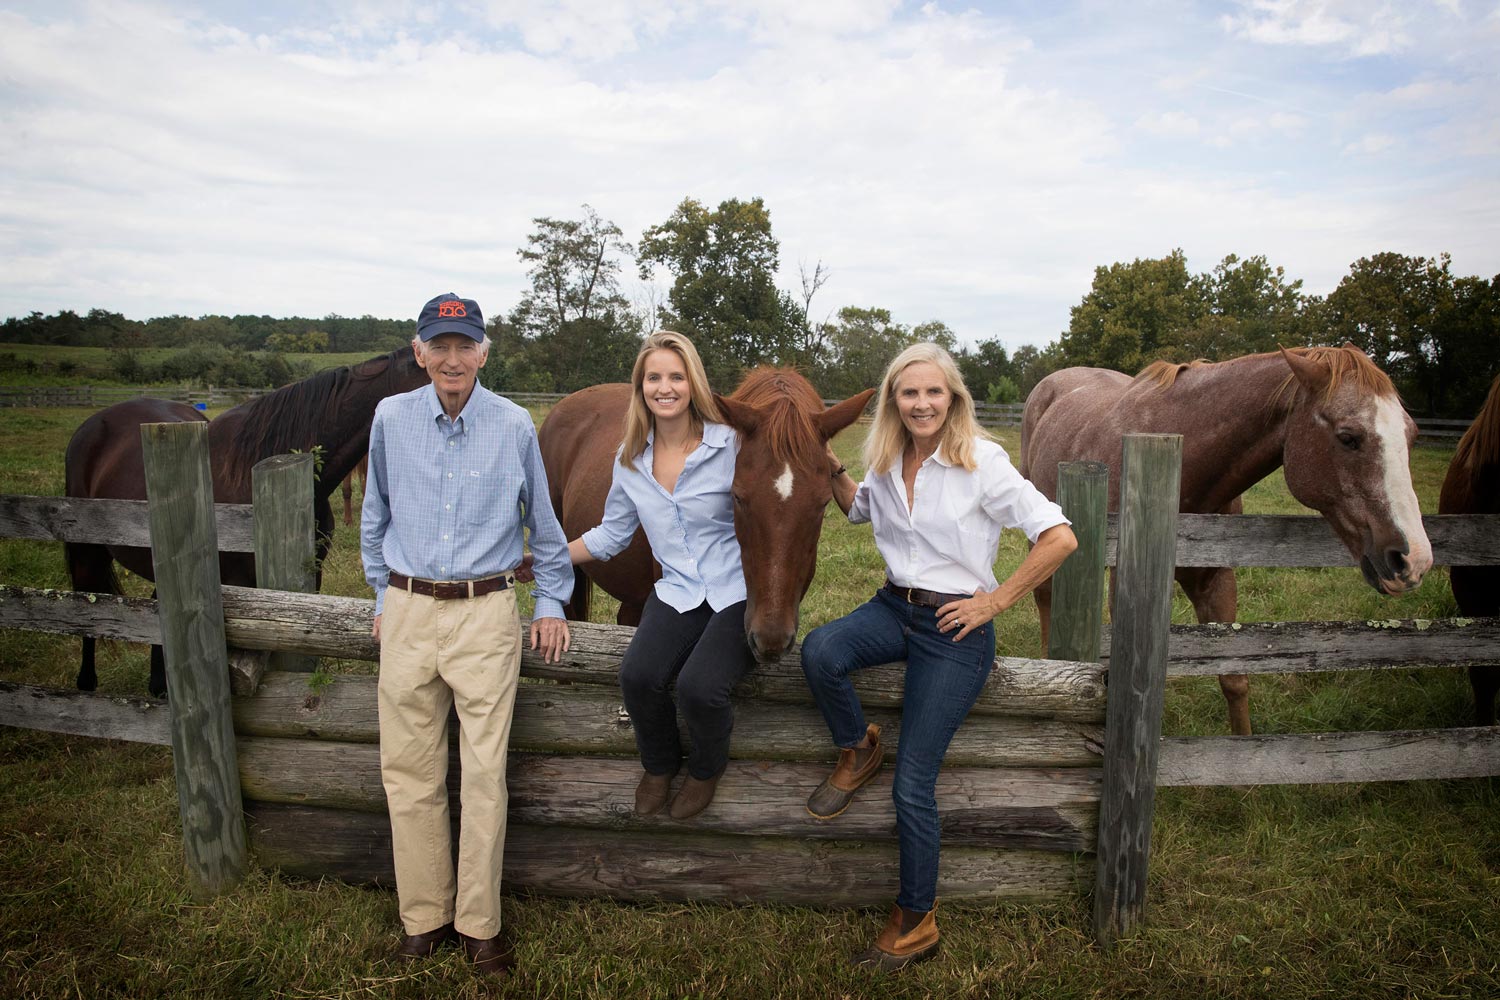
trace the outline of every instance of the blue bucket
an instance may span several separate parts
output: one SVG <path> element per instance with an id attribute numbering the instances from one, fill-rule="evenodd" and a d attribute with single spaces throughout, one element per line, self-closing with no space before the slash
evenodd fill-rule
<path id="1" fill-rule="evenodd" d="M 193 404 L 195 409 L 206 412 L 208 405 L 206 402 L 198 402 Z"/>

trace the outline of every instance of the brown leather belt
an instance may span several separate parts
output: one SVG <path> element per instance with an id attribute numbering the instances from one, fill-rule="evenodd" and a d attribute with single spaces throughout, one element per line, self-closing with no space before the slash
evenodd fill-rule
<path id="1" fill-rule="evenodd" d="M 504 590 L 512 585 L 513 580 L 509 573 L 471 581 L 433 581 L 411 578 L 392 570 L 389 575 L 389 585 L 407 592 L 440 600 L 466 599 Z"/>
<path id="2" fill-rule="evenodd" d="M 913 588 L 899 586 L 887 579 L 884 589 L 912 604 L 934 608 L 938 608 L 953 602 L 969 599 L 972 595 L 968 594 L 950 594 L 934 592 Z"/>

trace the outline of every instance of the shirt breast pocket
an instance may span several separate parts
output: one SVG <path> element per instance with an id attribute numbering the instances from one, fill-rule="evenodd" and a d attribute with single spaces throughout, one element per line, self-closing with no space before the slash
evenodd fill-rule
<path id="1" fill-rule="evenodd" d="M 476 527 L 498 524 L 507 510 L 515 511 L 516 489 L 503 481 L 503 477 L 478 471 L 466 471 L 460 502 L 460 521 L 467 526 Z"/>

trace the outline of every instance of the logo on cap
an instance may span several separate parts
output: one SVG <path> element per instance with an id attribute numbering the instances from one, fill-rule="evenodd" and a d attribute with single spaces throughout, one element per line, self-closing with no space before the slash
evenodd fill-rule
<path id="1" fill-rule="evenodd" d="M 467 313 L 464 304 L 460 301 L 444 301 L 439 304 L 438 313 L 439 317 L 466 317 Z"/>

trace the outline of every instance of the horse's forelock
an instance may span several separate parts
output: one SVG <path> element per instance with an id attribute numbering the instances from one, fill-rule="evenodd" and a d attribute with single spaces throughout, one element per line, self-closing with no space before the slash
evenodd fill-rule
<path id="1" fill-rule="evenodd" d="M 822 400 L 807 379 L 794 369 L 761 367 L 750 372 L 730 398 L 754 406 L 762 415 L 759 431 L 767 443 L 775 460 L 808 471 L 816 471 L 818 458 L 822 453 L 822 441 L 813 418 L 824 409 Z"/>
<path id="2" fill-rule="evenodd" d="M 1325 364 L 1330 368 L 1331 376 L 1323 392 L 1322 401 L 1327 403 L 1344 384 L 1351 384 L 1363 395 L 1395 398 L 1399 400 L 1399 395 L 1390 377 L 1357 348 L 1344 346 L 1338 347 L 1290 347 L 1286 351 Z M 1287 391 L 1293 389 L 1297 376 L 1289 372 L 1272 394 L 1271 402 L 1289 406 L 1295 395 Z M 1278 355 L 1267 354 L 1256 357 L 1273 357 Z"/>

